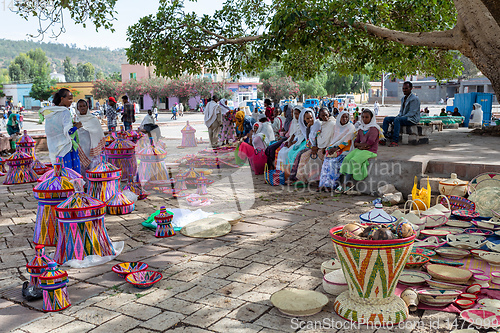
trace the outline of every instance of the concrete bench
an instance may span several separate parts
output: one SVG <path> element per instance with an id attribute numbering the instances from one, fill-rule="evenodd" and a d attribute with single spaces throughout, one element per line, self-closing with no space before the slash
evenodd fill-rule
<path id="1" fill-rule="evenodd" d="M 400 132 L 399 143 L 404 144 L 410 144 L 414 145 L 423 144 L 429 144 L 429 136 L 433 133 L 435 124 L 418 124 L 420 125 L 408 126 L 401 126 Z M 393 123 L 389 127 L 389 134 L 392 138 L 393 127 Z"/>

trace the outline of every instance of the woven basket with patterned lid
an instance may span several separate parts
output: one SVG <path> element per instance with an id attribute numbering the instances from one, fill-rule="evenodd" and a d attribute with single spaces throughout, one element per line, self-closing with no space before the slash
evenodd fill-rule
<path id="1" fill-rule="evenodd" d="M 75 193 L 61 203 L 55 208 L 58 220 L 66 220 L 87 218 L 102 217 L 106 211 L 106 204 L 83 192 L 83 186 L 81 183 L 75 184 Z"/>
<path id="2" fill-rule="evenodd" d="M 60 156 L 56 157 L 56 163 L 54 164 L 59 164 L 61 165 L 60 176 L 68 178 L 70 180 L 76 179 L 83 178 L 83 176 L 77 172 L 72 169 L 64 167 L 63 164 L 63 160 Z M 51 169 L 43 174 L 38 180 L 38 182 L 41 182 L 53 177 L 54 177 L 54 169 Z"/>
<path id="3" fill-rule="evenodd" d="M 44 249 L 44 245 L 36 245 L 35 248 L 36 253 L 35 255 L 26 265 L 27 272 L 31 274 L 38 274 L 42 273 L 45 269 L 47 269 L 50 262 L 52 262 L 51 258 L 48 257 L 45 253 Z"/>
<path id="4" fill-rule="evenodd" d="M 73 185 L 67 177 L 61 176 L 62 172 L 62 166 L 59 164 L 54 164 L 53 176 L 37 184 L 33 190 L 35 199 L 45 199 L 67 197 L 75 192 Z"/>
<path id="5" fill-rule="evenodd" d="M 115 132 L 110 132 L 105 138 L 105 146 L 107 146 L 113 142 L 117 139 L 117 133 Z"/>
<path id="6" fill-rule="evenodd" d="M 130 213 L 135 209 L 135 205 L 134 202 L 130 201 L 122 192 L 119 192 L 115 194 L 107 201 L 107 210 L 109 214 L 116 215 L 126 214 Z"/>
<path id="7" fill-rule="evenodd" d="M 6 165 L 11 166 L 30 165 L 33 161 L 33 157 L 25 153 L 18 150 L 8 158 L 5 162 Z"/>
<path id="8" fill-rule="evenodd" d="M 154 219 L 156 222 L 157 223 L 169 223 L 172 221 L 174 214 L 166 209 L 163 205 L 161 208 L 160 206 L 160 213 L 154 217 Z"/>
<path id="9" fill-rule="evenodd" d="M 89 171 L 87 171 L 87 177 L 89 181 L 97 181 L 110 180 L 119 179 L 121 176 L 121 170 L 110 163 L 106 162 L 105 157 L 101 155 L 101 161 L 96 167 Z"/>
<path id="10" fill-rule="evenodd" d="M 106 155 L 120 155 L 127 154 L 131 155 L 134 154 L 135 146 L 134 142 L 129 141 L 122 137 L 119 137 L 105 148 Z"/>
<path id="11" fill-rule="evenodd" d="M 64 283 L 68 282 L 68 275 L 66 271 L 62 270 L 57 267 L 57 263 L 51 261 L 48 265 L 48 269 L 39 276 L 40 284 L 43 289 L 49 288 L 53 285 Z"/>
<path id="12" fill-rule="evenodd" d="M 126 131 L 127 137 L 127 139 L 132 141 L 135 142 L 140 139 L 143 135 L 144 134 L 135 130 L 131 129 L 132 130 Z"/>
<path id="13" fill-rule="evenodd" d="M 36 146 L 36 142 L 32 137 L 28 135 L 26 130 L 24 130 L 24 133 L 16 143 L 16 146 L 26 148 L 32 148 Z"/>
<path id="14" fill-rule="evenodd" d="M 164 160 L 167 156 L 167 152 L 163 149 L 154 145 L 153 144 L 153 140 L 151 137 L 150 140 L 151 145 L 141 150 L 137 155 L 139 159 L 143 162 L 156 162 Z"/>

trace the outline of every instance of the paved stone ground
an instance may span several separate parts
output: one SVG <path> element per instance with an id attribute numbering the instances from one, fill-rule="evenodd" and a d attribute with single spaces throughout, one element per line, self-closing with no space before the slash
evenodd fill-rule
<path id="1" fill-rule="evenodd" d="M 333 297 L 321 313 L 304 319 L 316 321 L 316 327 L 308 326 L 281 314 L 270 302 L 270 295 L 286 286 L 322 291 L 321 263 L 335 255 L 328 231 L 335 226 L 357 220 L 359 214 L 371 209 L 372 196 L 335 196 L 266 185 L 262 176 L 252 176 L 248 167 L 216 170 L 211 177 L 217 182 L 209 188 L 210 195 L 218 200 L 206 210 L 219 212 L 241 210 L 245 219 L 234 226 L 232 232 L 224 237 L 201 240 L 178 235 L 165 239 L 156 239 L 153 232 L 145 229 L 139 224 L 163 204 L 169 207 L 185 207 L 185 201 L 168 198 L 164 195 L 152 194 L 148 199 L 138 202 L 135 213 L 123 216 L 106 216 L 106 226 L 112 241 L 125 241 L 125 250 L 113 261 L 97 267 L 84 269 L 68 269 L 70 280 L 68 290 L 72 303 L 71 307 L 59 313 L 47 314 L 40 311 L 41 301 L 30 303 L 22 301 L 20 286 L 28 277 L 24 265 L 34 254 L 32 239 L 37 203 L 32 194 L 32 185 L 0 186 L 0 331 L 27 332 L 162 332 L 278 332 L 300 331 L 323 332 L 349 332 L 355 329 L 333 313 Z M 115 263 L 142 259 L 165 277 L 151 289 L 141 290 L 128 285 L 110 270 Z M 420 311 L 407 322 L 408 329 L 387 329 L 363 328 L 362 332 L 403 331 L 408 332 L 449 332 L 456 315 L 431 311 Z M 317 325 L 323 320 L 334 325 L 334 329 L 322 329 Z"/>

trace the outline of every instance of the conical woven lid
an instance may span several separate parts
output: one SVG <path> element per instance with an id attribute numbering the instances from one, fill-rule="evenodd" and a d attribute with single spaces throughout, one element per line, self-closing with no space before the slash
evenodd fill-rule
<path id="1" fill-rule="evenodd" d="M 64 167 L 61 167 L 60 176 L 63 177 L 67 178 L 69 180 L 81 178 L 83 178 L 83 176 L 72 169 Z M 55 176 L 54 171 L 54 169 L 52 169 L 43 174 L 38 180 L 38 182 L 41 182 L 54 177 Z"/>
<path id="2" fill-rule="evenodd" d="M 32 137 L 28 135 L 26 130 L 24 130 L 24 133 L 16 143 L 17 146 L 22 147 L 34 147 L 36 146 L 36 142 Z"/>
<path id="3" fill-rule="evenodd" d="M 35 249 L 36 253 L 34 257 L 26 264 L 26 266 L 28 273 L 32 273 L 36 274 L 41 272 L 44 269 L 48 268 L 49 263 L 53 261 L 47 256 L 45 254 L 43 245 L 36 245 Z"/>
<path id="4" fill-rule="evenodd" d="M 167 223 L 172 221 L 173 217 L 174 216 L 172 212 L 167 211 L 165 207 L 163 205 L 160 209 L 160 214 L 159 214 L 156 216 L 154 218 L 157 223 Z"/>
<path id="5" fill-rule="evenodd" d="M 61 280 L 66 279 L 68 275 L 66 271 L 62 270 L 57 267 L 57 263 L 51 261 L 48 265 L 48 269 L 43 273 L 41 274 L 39 278 L 42 285 L 46 280 Z"/>
<path id="6" fill-rule="evenodd" d="M 33 157 L 25 153 L 18 150 L 10 156 L 6 161 L 7 166 L 8 165 L 13 165 L 28 164 L 32 162 L 33 158 Z"/>
<path id="7" fill-rule="evenodd" d="M 114 178 L 118 177 L 119 179 L 121 176 L 121 169 L 118 168 L 111 164 L 107 162 L 106 161 L 104 156 L 101 156 L 101 161 L 96 167 L 89 171 L 87 171 L 87 177 L 89 180 L 93 179 Z"/>
<path id="8" fill-rule="evenodd" d="M 118 207 L 129 206 L 133 204 L 135 204 L 127 198 L 122 192 L 119 192 L 115 194 L 107 201 L 106 205 L 109 207 Z"/>
<path id="9" fill-rule="evenodd" d="M 188 120 L 185 126 L 181 131 L 181 132 L 186 133 L 195 133 L 196 131 L 196 129 L 192 127 L 189 123 L 189 122 Z"/>
<path id="10" fill-rule="evenodd" d="M 111 143 L 106 147 L 105 148 L 106 151 L 118 150 L 128 151 L 132 150 L 132 152 L 135 148 L 135 144 L 132 142 L 120 137 Z"/>
<path id="11" fill-rule="evenodd" d="M 393 223 L 397 221 L 396 217 L 390 215 L 383 210 L 383 205 L 379 203 L 376 203 L 374 209 L 364 214 L 359 215 L 362 222 L 371 223 L 379 223 L 384 224 Z"/>
<path id="12" fill-rule="evenodd" d="M 33 190 L 36 199 L 41 196 L 45 198 L 48 197 L 42 194 L 48 194 L 55 193 L 53 194 L 67 193 L 67 195 L 74 192 L 74 188 L 69 178 L 62 176 L 56 176 L 61 174 L 62 169 L 60 165 L 56 164 L 53 171 L 53 176 L 43 181 L 38 183 Z"/>
<path id="13" fill-rule="evenodd" d="M 67 218 L 64 214 L 66 212 L 73 212 L 77 213 L 80 212 L 84 213 L 89 212 L 91 216 L 97 216 L 105 214 L 105 203 L 83 192 L 76 192 L 69 197 L 58 205 L 57 205 L 55 209 L 57 213 L 58 218 L 62 219 Z M 73 214 L 76 218 L 83 214 Z"/>
<path id="14" fill-rule="evenodd" d="M 139 151 L 138 156 L 138 158 L 142 160 L 140 161 L 144 161 L 155 160 L 153 161 L 161 160 L 165 159 L 167 157 L 167 153 L 164 149 L 151 145 Z"/>

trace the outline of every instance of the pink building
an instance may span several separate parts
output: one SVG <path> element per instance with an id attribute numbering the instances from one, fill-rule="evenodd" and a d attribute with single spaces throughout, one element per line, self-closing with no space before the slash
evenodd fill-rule
<path id="1" fill-rule="evenodd" d="M 154 72 L 154 67 L 150 67 L 142 65 L 121 64 L 122 83 L 124 83 L 131 79 L 141 80 L 150 78 L 156 76 Z"/>

